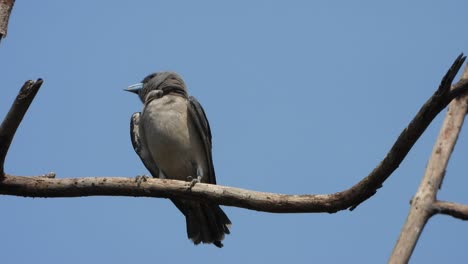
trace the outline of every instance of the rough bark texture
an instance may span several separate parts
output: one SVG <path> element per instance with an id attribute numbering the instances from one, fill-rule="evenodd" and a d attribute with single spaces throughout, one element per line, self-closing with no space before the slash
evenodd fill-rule
<path id="1" fill-rule="evenodd" d="M 410 211 L 394 249 L 390 259 L 389 263 L 407 263 L 414 249 L 422 231 L 429 218 L 436 213 L 442 213 L 447 214 L 461 218 L 466 217 L 466 206 L 454 206 L 454 204 L 436 201 L 436 196 L 445 175 L 446 168 L 460 131 L 468 108 L 467 100 L 468 96 L 463 96 L 452 101 L 450 104 L 440 132 L 435 144 L 422 181 L 411 203 Z M 468 79 L 468 67 L 466 67 L 461 81 Z"/>
<path id="2" fill-rule="evenodd" d="M 15 1 L 13 0 L 0 0 L 0 40 L 6 36 L 7 34 L 9 18 L 12 9 Z"/>

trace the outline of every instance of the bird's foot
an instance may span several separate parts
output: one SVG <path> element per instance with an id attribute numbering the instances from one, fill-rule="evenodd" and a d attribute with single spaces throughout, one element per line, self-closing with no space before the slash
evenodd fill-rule
<path id="1" fill-rule="evenodd" d="M 137 186 L 140 186 L 142 182 L 146 182 L 150 177 L 146 175 L 139 175 L 135 177 L 135 181 L 137 184 Z"/>
<path id="2" fill-rule="evenodd" d="M 187 179 L 190 183 L 189 182 L 189 186 L 187 190 L 191 191 L 191 190 L 195 185 L 196 183 L 200 183 L 202 178 L 202 176 L 198 176 L 195 178 L 191 177 L 193 176 L 188 176 Z"/>

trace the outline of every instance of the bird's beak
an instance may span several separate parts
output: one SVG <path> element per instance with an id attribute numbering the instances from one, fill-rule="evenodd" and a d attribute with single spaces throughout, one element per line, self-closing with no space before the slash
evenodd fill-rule
<path id="1" fill-rule="evenodd" d="M 130 92 L 137 94 L 138 94 L 138 93 L 143 87 L 143 83 L 138 83 L 130 86 L 126 89 L 123 90 Z"/>

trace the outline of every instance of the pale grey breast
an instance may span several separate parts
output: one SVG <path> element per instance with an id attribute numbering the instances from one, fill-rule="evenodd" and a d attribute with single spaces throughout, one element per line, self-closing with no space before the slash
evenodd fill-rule
<path id="1" fill-rule="evenodd" d="M 202 145 L 200 139 L 193 133 L 194 129 L 193 125 L 188 119 L 188 103 L 183 97 L 172 95 L 167 95 L 157 99 L 153 100 L 146 105 L 142 114 L 143 124 L 141 128 L 149 150 L 154 161 L 157 165 L 164 173 L 166 177 L 171 179 L 186 180 L 188 176 L 197 177 L 197 166 L 202 166 L 202 170 L 206 171 L 206 163 Z"/>

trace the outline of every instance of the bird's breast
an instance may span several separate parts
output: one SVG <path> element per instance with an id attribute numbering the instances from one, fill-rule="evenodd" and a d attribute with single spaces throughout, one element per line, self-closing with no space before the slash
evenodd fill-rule
<path id="1" fill-rule="evenodd" d="M 190 133 L 187 110 L 187 102 L 184 98 L 177 96 L 166 96 L 149 102 L 145 107 L 142 114 L 140 125 L 141 134 L 143 134 L 148 147 L 154 161 L 165 173 L 170 178 L 185 180 L 192 172 L 192 141 Z"/>
<path id="2" fill-rule="evenodd" d="M 157 141 L 164 145 L 165 142 L 178 145 L 184 145 L 188 144 L 187 140 L 189 139 L 188 130 L 187 109 L 187 105 L 185 101 L 177 100 L 168 100 L 164 97 L 158 100 L 154 100 L 145 106 L 143 113 L 143 120 L 145 132 L 153 141 Z"/>

